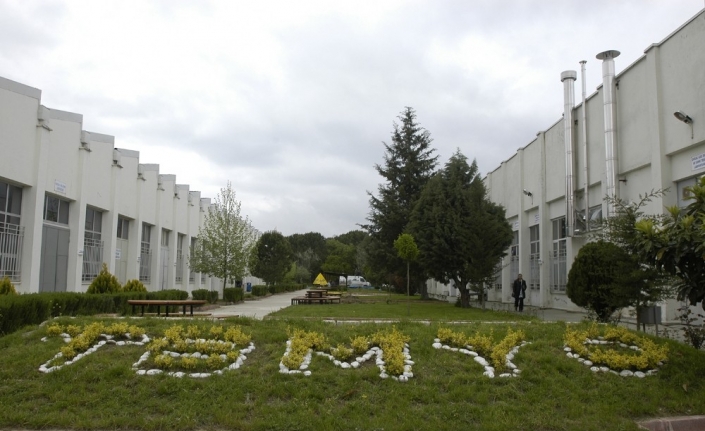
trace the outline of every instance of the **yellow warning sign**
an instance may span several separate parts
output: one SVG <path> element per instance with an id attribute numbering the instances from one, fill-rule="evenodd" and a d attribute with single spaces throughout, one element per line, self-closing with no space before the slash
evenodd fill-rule
<path id="1" fill-rule="evenodd" d="M 322 274 L 323 273 L 319 273 L 315 280 L 314 280 L 313 284 L 316 285 L 324 286 L 327 285 L 327 282 L 325 278 Z"/>

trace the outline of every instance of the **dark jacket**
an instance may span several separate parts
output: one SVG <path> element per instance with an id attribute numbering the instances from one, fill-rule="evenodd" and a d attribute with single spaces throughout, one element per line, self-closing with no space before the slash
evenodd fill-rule
<path id="1" fill-rule="evenodd" d="M 523 292 L 523 297 L 526 297 L 525 290 L 526 292 L 527 286 L 526 282 L 524 279 L 518 280 L 520 279 L 516 279 L 513 283 L 513 288 L 512 297 L 518 298 L 520 295 L 520 291 Z"/>

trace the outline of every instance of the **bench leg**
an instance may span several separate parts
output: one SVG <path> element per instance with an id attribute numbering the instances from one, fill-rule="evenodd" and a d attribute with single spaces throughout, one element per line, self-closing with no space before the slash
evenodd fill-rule
<path id="1" fill-rule="evenodd" d="M 142 316 L 144 315 L 144 311 L 145 305 L 142 305 L 141 308 L 141 316 Z"/>

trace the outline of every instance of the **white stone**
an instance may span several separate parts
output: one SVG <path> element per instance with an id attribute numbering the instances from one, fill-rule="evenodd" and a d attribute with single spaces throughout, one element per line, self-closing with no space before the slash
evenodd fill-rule
<path id="1" fill-rule="evenodd" d="M 490 378 L 494 378 L 494 373 L 490 371 L 486 371 L 482 374 Z"/>
<path id="2" fill-rule="evenodd" d="M 583 358 L 578 357 L 578 362 L 583 363 L 585 362 L 585 359 Z"/>
<path id="3" fill-rule="evenodd" d="M 200 359 L 205 360 L 209 358 L 209 355 L 205 354 L 202 354 L 200 358 Z"/>
<path id="4" fill-rule="evenodd" d="M 360 365 L 361 364 L 357 361 L 353 361 L 350 365 L 354 368 L 357 369 Z"/>
<path id="5" fill-rule="evenodd" d="M 479 364 L 483 366 L 487 366 L 488 364 L 488 362 L 483 358 L 479 356 L 475 357 L 474 356 L 474 360 L 479 363 Z"/>
<path id="6" fill-rule="evenodd" d="M 512 374 L 508 373 L 503 373 L 498 376 L 501 378 L 512 377 Z"/>
<path id="7" fill-rule="evenodd" d="M 181 355 L 179 353 L 175 352 L 169 352 L 169 356 L 173 358 L 179 358 Z"/>
<path id="8" fill-rule="evenodd" d="M 438 338 L 434 338 L 434 343 L 440 343 L 441 340 Z"/>
<path id="9" fill-rule="evenodd" d="M 599 367 L 594 366 L 590 367 L 590 369 L 592 372 L 598 372 L 600 371 Z"/>
<path id="10" fill-rule="evenodd" d="M 157 375 L 162 373 L 163 371 L 159 369 L 151 369 L 146 372 L 147 375 Z"/>
<path id="11" fill-rule="evenodd" d="M 458 348 L 450 348 L 450 351 L 455 352 L 459 351 L 458 350 Z"/>
<path id="12" fill-rule="evenodd" d="M 634 373 L 632 371 L 628 370 L 622 370 L 619 374 L 620 376 L 625 377 L 629 377 L 634 375 Z"/>
<path id="13" fill-rule="evenodd" d="M 290 369 L 289 374 L 300 374 L 303 372 L 299 370 L 291 370 Z"/>
<path id="14" fill-rule="evenodd" d="M 513 372 L 513 374 L 517 375 L 521 373 L 521 370 L 517 368 L 518 369 L 514 369 Z"/>
<path id="15" fill-rule="evenodd" d="M 348 369 L 352 367 L 351 366 L 350 364 L 346 362 L 342 362 L 340 365 L 340 367 L 344 369 Z"/>
<path id="16" fill-rule="evenodd" d="M 566 352 L 570 352 L 573 350 L 569 347 L 565 347 L 564 350 Z"/>
<path id="17" fill-rule="evenodd" d="M 306 371 L 305 372 L 304 370 L 303 375 L 309 377 L 307 376 L 311 376 L 312 372 L 308 370 Z"/>
<path id="18" fill-rule="evenodd" d="M 193 358 L 194 358 L 198 359 L 202 357 L 201 353 L 199 352 L 195 352 L 190 356 Z"/>
<path id="19" fill-rule="evenodd" d="M 387 379 L 389 377 L 385 372 L 381 372 L 379 376 L 379 377 L 383 379 Z"/>
<path id="20" fill-rule="evenodd" d="M 510 361 L 514 359 L 514 354 L 512 354 L 511 352 L 509 353 L 505 356 L 506 360 Z"/>
<path id="21" fill-rule="evenodd" d="M 178 378 L 182 378 L 186 375 L 185 374 L 184 372 L 175 372 L 173 375 L 174 377 Z"/>
<path id="22" fill-rule="evenodd" d="M 602 367 L 599 367 L 601 372 L 608 372 L 609 370 L 609 368 L 605 366 L 600 366 Z"/>
<path id="23" fill-rule="evenodd" d="M 511 362 L 507 362 L 506 365 L 506 367 L 512 370 L 517 368 L 516 365 Z"/>
<path id="24" fill-rule="evenodd" d="M 223 354 L 222 354 L 218 357 L 220 357 L 222 361 L 227 361 L 228 357 L 227 359 L 227 355 Z"/>
<path id="25" fill-rule="evenodd" d="M 565 354 L 567 355 L 566 356 L 570 358 L 573 358 L 573 354 L 569 352 Z"/>
<path id="26" fill-rule="evenodd" d="M 479 356 L 479 354 L 473 351 L 469 351 L 468 354 L 469 355 L 475 357 Z"/>
<path id="27" fill-rule="evenodd" d="M 609 370 L 609 372 L 615 375 L 618 375 L 619 377 L 620 374 L 613 370 Z"/>
<path id="28" fill-rule="evenodd" d="M 449 350 L 451 349 L 450 346 L 446 345 L 444 345 L 443 344 L 442 349 Z"/>
<path id="29" fill-rule="evenodd" d="M 125 345 L 125 341 L 117 341 L 116 344 L 118 346 L 123 346 Z"/>
<path id="30" fill-rule="evenodd" d="M 410 365 L 414 365 L 415 363 L 414 361 L 410 360 L 408 360 L 408 359 L 404 361 L 405 364 Z"/>
<path id="31" fill-rule="evenodd" d="M 583 363 L 584 365 L 589 367 L 593 366 L 593 362 L 588 360 L 585 360 Z"/>
<path id="32" fill-rule="evenodd" d="M 406 382 L 408 381 L 408 377 L 404 375 L 402 375 L 398 377 L 398 381 L 402 382 Z"/>
<path id="33" fill-rule="evenodd" d="M 413 378 L 414 375 L 413 372 L 409 371 L 408 372 L 404 372 L 403 375 L 408 378 Z"/>
<path id="34" fill-rule="evenodd" d="M 144 370 L 137 370 L 136 374 L 139 375 L 145 375 L 146 373 L 146 371 Z"/>
<path id="35" fill-rule="evenodd" d="M 639 378 L 643 378 L 647 375 L 645 373 L 640 371 L 636 371 L 633 375 Z"/>
<path id="36" fill-rule="evenodd" d="M 334 360 L 334 365 L 339 367 L 341 364 L 342 363 L 338 360 Z"/>

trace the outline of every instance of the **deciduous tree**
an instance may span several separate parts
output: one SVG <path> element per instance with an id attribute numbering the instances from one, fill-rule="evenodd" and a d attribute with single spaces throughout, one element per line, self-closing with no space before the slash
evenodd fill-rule
<path id="1" fill-rule="evenodd" d="M 229 181 L 226 188 L 222 189 L 215 199 L 215 203 L 207 210 L 203 226 L 199 230 L 196 247 L 191 252 L 189 259 L 189 265 L 193 271 L 207 274 L 222 279 L 224 288 L 229 280 L 238 280 L 244 277 L 248 268 L 251 251 L 256 239 L 256 232 L 248 218 L 241 215 L 241 203 L 236 200 L 236 195 Z"/>
<path id="2" fill-rule="evenodd" d="M 257 277 L 261 278 L 268 283 L 277 283 L 283 281 L 286 274 L 291 268 L 293 261 L 293 255 L 291 247 L 285 237 L 280 233 L 276 231 L 267 231 L 259 239 L 254 249 L 254 262 L 252 273 Z"/>

